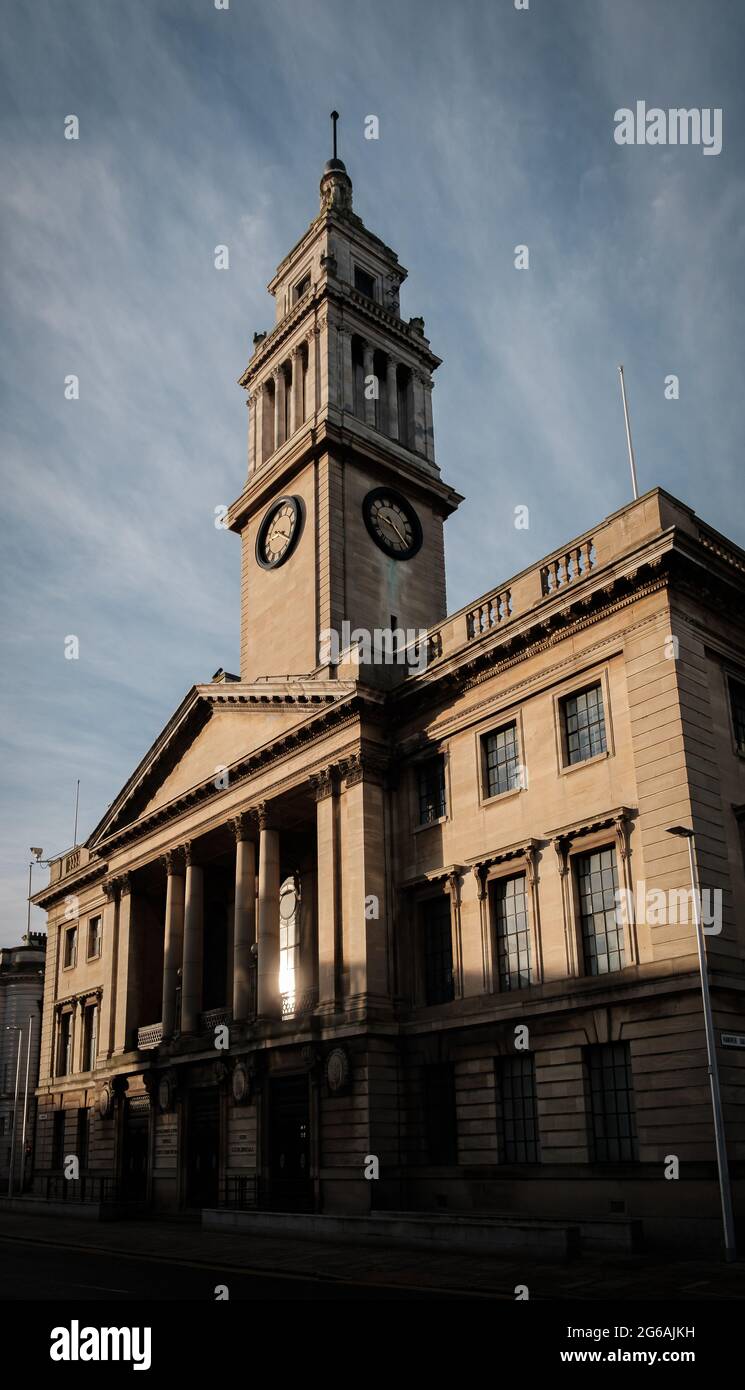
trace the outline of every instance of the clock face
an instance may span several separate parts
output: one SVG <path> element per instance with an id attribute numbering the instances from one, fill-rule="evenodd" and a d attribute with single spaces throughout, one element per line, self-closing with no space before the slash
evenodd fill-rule
<path id="1" fill-rule="evenodd" d="M 372 490 L 365 498 L 363 504 L 363 514 L 366 526 L 373 539 L 386 554 L 397 560 L 410 559 L 422 545 L 422 528 L 414 508 L 402 495 L 392 489 L 381 487 Z"/>
<path id="2" fill-rule="evenodd" d="M 270 507 L 264 517 L 260 526 L 256 543 L 256 558 L 259 565 L 266 569 L 272 569 L 280 565 L 288 558 L 298 539 L 302 520 L 301 504 L 298 498 L 288 496 L 282 498 Z"/>

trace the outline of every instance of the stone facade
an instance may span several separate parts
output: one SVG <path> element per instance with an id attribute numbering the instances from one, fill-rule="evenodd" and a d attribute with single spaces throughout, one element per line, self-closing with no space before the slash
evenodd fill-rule
<path id="1" fill-rule="evenodd" d="M 721 929 L 706 936 L 718 1038 L 742 1031 L 745 951 L 745 657 L 743 653 L 745 553 L 657 488 L 457 613 L 446 617 L 443 523 L 462 498 L 440 478 L 430 410 L 434 357 L 419 319 L 401 320 L 398 294 L 406 271 L 352 211 L 352 186 L 341 161 L 330 161 L 321 182 L 321 212 L 270 282 L 278 316 L 241 379 L 250 400 L 247 483 L 228 516 L 242 543 L 241 671 L 193 688 L 87 842 L 58 859 L 36 901 L 49 911 L 49 940 L 40 1071 L 37 1191 L 55 1192 L 65 1155 L 81 1154 L 78 1195 L 171 1209 L 223 1204 L 358 1213 L 387 1208 L 516 1213 L 570 1219 L 641 1218 L 650 1240 L 718 1241 L 718 1198 L 694 924 L 639 909 L 639 889 L 680 890 L 689 886 L 687 848 L 667 827 L 693 825 L 703 887 L 722 891 Z M 719 1055 L 730 1158 L 738 1200 L 745 1149 L 745 1051 L 723 1044 Z M 426 629 L 425 663 L 366 659 L 359 633 Z M 327 631 L 356 633 L 332 659 L 321 649 Z M 623 915 L 611 908 L 625 889 L 635 905 Z M 665 1177 L 671 1155 L 679 1160 L 679 1178 Z M 383 498 L 376 540 L 373 500 Z"/>

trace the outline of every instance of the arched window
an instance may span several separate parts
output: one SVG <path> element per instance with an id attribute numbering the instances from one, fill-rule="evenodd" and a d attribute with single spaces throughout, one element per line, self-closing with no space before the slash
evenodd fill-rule
<path id="1" fill-rule="evenodd" d="M 397 369 L 398 423 L 398 435 L 400 443 L 407 447 L 411 448 L 412 420 L 412 411 L 411 407 L 412 393 L 412 383 L 411 372 L 407 367 L 399 365 Z"/>
<path id="2" fill-rule="evenodd" d="M 387 379 L 388 359 L 383 352 L 376 350 L 373 356 L 373 370 L 377 383 L 378 394 L 375 403 L 375 428 L 384 433 L 388 433 L 388 414 L 387 401 L 388 383 Z"/>
<path id="3" fill-rule="evenodd" d="M 358 336 L 353 336 L 352 341 L 353 404 L 353 413 L 358 418 L 364 420 L 365 416 L 364 401 L 364 361 L 362 340 Z"/>
<path id="4" fill-rule="evenodd" d="M 284 879 L 280 887 L 279 912 L 280 916 L 279 989 L 282 1002 L 282 1011 L 284 1017 L 294 1013 L 298 996 L 300 963 L 300 916 L 301 904 L 299 879 L 294 875 L 290 875 Z"/>

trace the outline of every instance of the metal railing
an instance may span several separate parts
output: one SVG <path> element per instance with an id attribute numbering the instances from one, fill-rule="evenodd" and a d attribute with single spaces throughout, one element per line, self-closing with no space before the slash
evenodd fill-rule
<path id="1" fill-rule="evenodd" d="M 31 1194 L 49 1201 L 90 1202 L 112 1202 L 116 1195 L 115 1179 L 109 1174 L 84 1173 L 77 1179 L 67 1179 L 61 1170 L 36 1170 L 31 1187 Z"/>

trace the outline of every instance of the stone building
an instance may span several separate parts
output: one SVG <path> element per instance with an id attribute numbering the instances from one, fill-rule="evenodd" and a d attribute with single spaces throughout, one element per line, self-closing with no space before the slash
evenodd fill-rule
<path id="1" fill-rule="evenodd" d="M 667 827 L 694 825 L 703 885 L 722 894 L 718 928 L 707 939 L 718 1038 L 742 1031 L 745 982 L 745 553 L 658 487 L 454 614 L 447 615 L 442 526 L 463 499 L 440 475 L 431 420 L 432 373 L 439 365 L 419 320 L 400 317 L 401 264 L 353 212 L 351 180 L 338 159 L 323 171 L 320 212 L 271 280 L 277 323 L 257 339 L 241 383 L 249 403 L 247 480 L 227 519 L 242 541 L 241 670 L 193 687 L 85 844 L 60 857 L 35 901 L 49 912 L 49 941 L 39 1095 L 38 1192 L 53 1191 L 66 1153 L 80 1156 L 80 1192 L 168 1210 L 219 1205 L 355 1213 L 381 1209 L 496 1212 L 589 1221 L 640 1218 L 650 1239 L 718 1240 L 718 1201 L 700 988 L 691 913 L 647 911 L 647 891 L 666 897 L 689 886 L 687 848 Z M 729 1149 L 737 1191 L 745 1150 L 745 1054 L 722 1045 L 720 1059 Z M 616 893 L 633 890 L 633 905 L 620 913 Z M 664 1176 L 669 1155 L 679 1158 L 679 1179 Z"/>
<path id="2" fill-rule="evenodd" d="M 14 1108 L 16 1101 L 16 1080 L 18 1074 L 18 1106 L 16 1121 L 13 1191 L 20 1191 L 22 1168 L 26 1173 L 30 1166 L 36 1107 L 35 1092 L 39 1075 L 39 1052 L 42 1016 L 43 983 L 46 941 L 45 933 L 29 932 L 18 947 L 0 947 L 0 1176 L 1 1192 L 7 1192 L 10 1166 Z M 23 1139 L 23 1118 L 24 1102 L 27 1110 L 25 1154 Z M 26 1074 L 28 1060 L 28 1098 L 26 1103 Z M 20 1070 L 18 1065 L 20 1035 Z"/>

